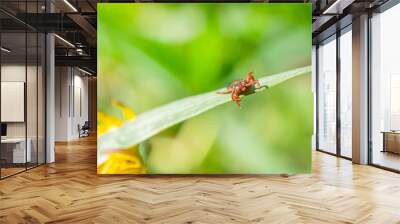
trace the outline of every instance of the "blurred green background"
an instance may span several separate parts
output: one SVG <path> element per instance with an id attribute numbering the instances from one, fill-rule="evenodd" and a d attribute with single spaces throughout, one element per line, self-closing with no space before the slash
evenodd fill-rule
<path id="1" fill-rule="evenodd" d="M 249 71 L 254 71 L 256 78 L 311 64 L 311 4 L 219 3 L 185 3 L 168 4 L 152 3 L 120 4 L 103 3 L 98 5 L 98 111 L 121 118 L 120 112 L 111 103 L 114 99 L 130 107 L 137 114 L 184 97 L 214 90 L 228 85 L 233 79 L 244 78 Z M 313 112 L 313 98 L 311 90 L 311 75 L 304 75 L 257 94 L 243 98 L 241 110 L 233 102 L 225 104 L 173 127 L 149 139 L 141 150 L 141 154 L 149 173 L 175 173 L 179 174 L 202 173 L 298 173 L 311 172 L 311 143 Z"/>

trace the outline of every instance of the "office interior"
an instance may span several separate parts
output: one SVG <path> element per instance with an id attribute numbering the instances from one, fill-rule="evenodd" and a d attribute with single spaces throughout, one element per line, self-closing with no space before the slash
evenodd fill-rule
<path id="1" fill-rule="evenodd" d="M 1 87 L 1 108 L 0 180 L 45 164 L 55 162 L 55 144 L 62 142 L 73 141 L 88 135 L 89 132 L 95 132 L 96 126 L 96 57 L 95 48 L 96 43 L 92 38 L 82 35 L 82 30 L 79 25 L 73 24 L 73 20 L 67 16 L 63 18 L 55 16 L 50 20 L 40 15 L 58 15 L 62 12 L 75 12 L 76 8 L 61 1 L 22 1 L 0 1 L 0 38 L 1 52 L 0 61 L 1 71 L 0 75 Z M 80 9 L 92 13 L 88 17 L 95 16 L 93 9 L 96 3 L 86 3 L 79 5 Z M 74 20 L 84 20 L 83 15 L 74 15 Z M 60 26 L 60 20 L 70 25 Z"/>
<path id="2" fill-rule="evenodd" d="M 0 0 L 0 117 L 1 133 L 0 156 L 0 223 L 115 223 L 259 223 L 399 223 L 400 151 L 400 65 L 398 61 L 400 49 L 400 4 L 398 0 L 294 0 L 288 1 L 272 0 L 268 3 L 312 3 L 312 91 L 314 95 L 314 132 L 312 138 L 312 174 L 257 175 L 131 176 L 102 176 L 96 174 L 96 125 L 97 61 L 96 56 L 97 0 Z M 102 2 L 136 2 L 132 0 L 117 1 L 108 0 Z"/>
<path id="3" fill-rule="evenodd" d="M 314 36 L 313 45 L 314 73 L 315 87 L 316 123 L 315 144 L 316 150 L 350 160 L 356 163 L 366 164 L 397 172 L 400 170 L 400 120 L 399 116 L 400 108 L 400 87 L 400 68 L 397 62 L 396 55 L 400 47 L 398 40 L 400 33 L 394 28 L 400 19 L 400 5 L 392 1 L 368 4 L 364 12 L 351 13 L 354 6 L 345 9 L 343 15 L 330 27 Z M 355 128 L 353 122 L 357 123 Z"/>

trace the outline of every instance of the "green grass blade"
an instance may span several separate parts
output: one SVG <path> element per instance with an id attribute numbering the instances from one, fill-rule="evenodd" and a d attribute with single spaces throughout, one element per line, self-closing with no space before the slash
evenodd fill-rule
<path id="1" fill-rule="evenodd" d="M 215 92 L 224 90 L 227 88 L 221 88 L 221 89 L 198 95 L 187 97 L 164 105 L 141 114 L 134 120 L 126 123 L 122 126 L 116 129 L 111 130 L 100 137 L 98 143 L 98 148 L 102 151 L 110 151 L 129 147 L 140 143 L 147 139 L 172 126 L 200 114 L 227 102 L 231 102 L 230 94 L 220 95 Z M 261 85 L 262 86 L 270 88 L 289 79 L 301 75 L 311 73 L 311 66 L 307 66 L 292 70 L 264 77 L 258 79 Z M 256 93 L 264 90 L 267 88 L 260 88 L 255 91 Z"/>

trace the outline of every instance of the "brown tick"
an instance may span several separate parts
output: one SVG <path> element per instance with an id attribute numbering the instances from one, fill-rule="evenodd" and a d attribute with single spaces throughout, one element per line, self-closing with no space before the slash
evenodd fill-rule
<path id="1" fill-rule="evenodd" d="M 254 78 L 253 73 L 254 72 L 249 72 L 247 75 L 246 79 L 235 80 L 228 86 L 226 90 L 221 92 L 216 92 L 219 94 L 226 94 L 230 93 L 231 95 L 232 101 L 236 102 L 236 103 L 240 109 L 240 94 L 247 92 L 248 90 L 261 88 L 259 81 Z"/>

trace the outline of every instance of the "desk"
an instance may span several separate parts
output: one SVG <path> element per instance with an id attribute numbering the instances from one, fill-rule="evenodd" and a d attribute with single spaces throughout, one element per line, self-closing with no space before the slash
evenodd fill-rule
<path id="1" fill-rule="evenodd" d="M 381 152 L 390 152 L 400 154 L 400 132 L 388 131 L 386 132 L 382 132 L 383 134 L 383 151 Z"/>
<path id="2" fill-rule="evenodd" d="M 12 163 L 22 163 L 31 162 L 31 148 L 32 142 L 30 138 L 27 138 L 27 142 L 26 153 L 25 155 L 25 138 L 4 138 L 6 139 L 1 139 L 2 151 L 2 157 L 6 159 L 7 162 Z M 3 157 L 3 151 L 5 155 Z M 11 146 L 12 148 L 9 147 Z"/>

